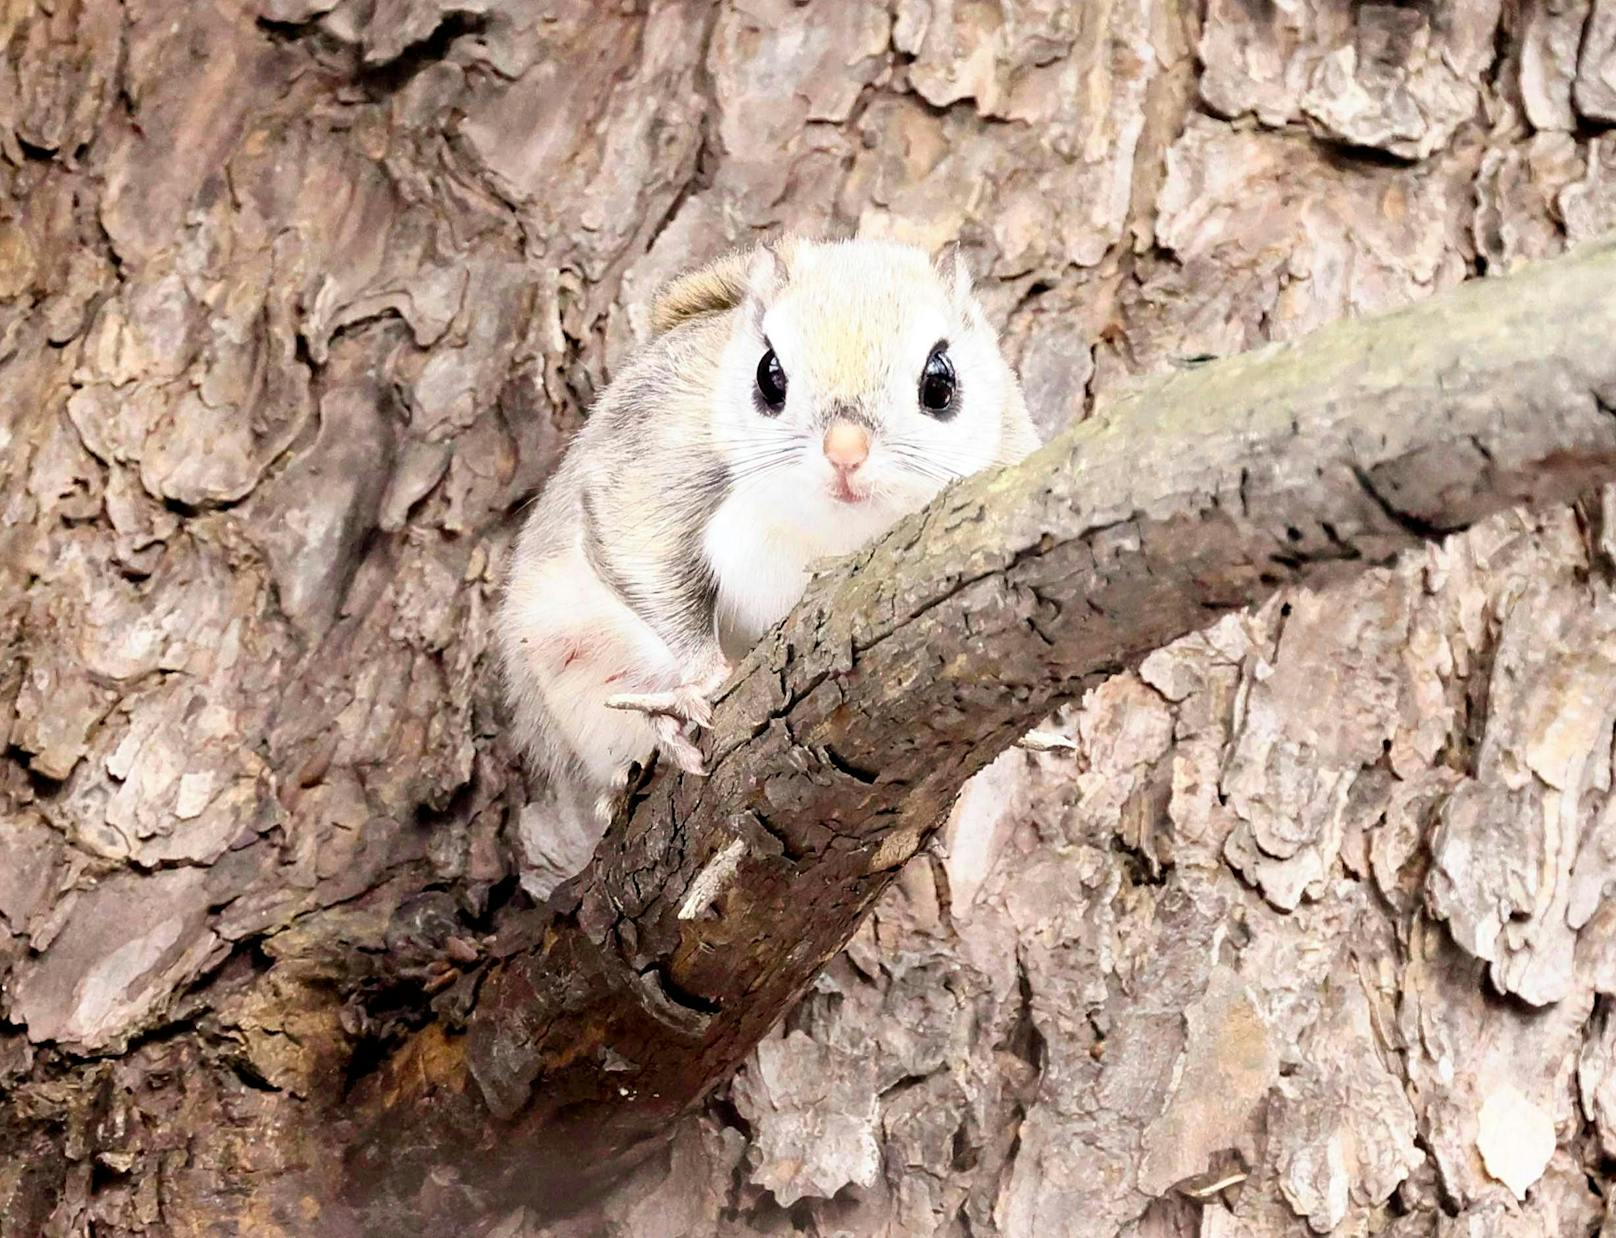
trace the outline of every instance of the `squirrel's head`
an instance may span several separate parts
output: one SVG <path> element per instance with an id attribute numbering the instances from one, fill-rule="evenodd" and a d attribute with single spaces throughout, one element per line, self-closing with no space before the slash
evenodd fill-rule
<path id="1" fill-rule="evenodd" d="M 916 247 L 877 239 L 825 242 L 792 239 L 725 259 L 670 286 L 655 308 L 659 328 L 709 311 L 730 311 L 733 328 L 720 364 L 712 434 L 736 487 L 765 486 L 808 518 L 887 521 L 923 505 L 951 480 L 1023 455 L 1035 444 L 1016 380 L 975 297 L 964 262 L 954 248 L 935 261 Z"/>

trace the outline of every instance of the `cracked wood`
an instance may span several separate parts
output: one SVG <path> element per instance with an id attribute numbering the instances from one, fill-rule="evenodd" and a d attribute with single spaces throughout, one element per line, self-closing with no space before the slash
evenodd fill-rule
<path id="1" fill-rule="evenodd" d="M 938 826 L 962 782 L 1053 708 L 1175 639 L 1289 585 L 1339 579 L 1514 504 L 1563 502 L 1616 474 L 1616 244 L 1608 241 L 1506 278 L 1474 283 L 1396 314 L 1331 326 L 1303 340 L 1188 369 L 1134 389 L 1102 416 L 1074 426 L 1018 467 L 963 482 L 875 546 L 817 579 L 787 622 L 745 661 L 717 706 L 708 779 L 660 775 L 635 790 L 590 869 L 500 949 L 462 1038 L 429 1028 L 382 1067 L 357 1094 L 361 1132 L 346 1187 L 371 1229 L 493 1198 L 553 1207 L 617 1172 L 742 1058 L 846 942 L 899 867 Z M 475 1153 L 416 1190 L 451 1138 Z M 710 900 L 697 887 L 733 856 L 734 874 Z"/>

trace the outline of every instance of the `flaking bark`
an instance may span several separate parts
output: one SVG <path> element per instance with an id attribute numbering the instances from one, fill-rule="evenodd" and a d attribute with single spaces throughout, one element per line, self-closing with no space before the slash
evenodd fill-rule
<path id="1" fill-rule="evenodd" d="M 1616 244 L 1606 242 L 1508 278 L 1469 286 L 1394 315 L 1333 326 L 1302 341 L 1192 368 L 1138 389 L 1101 417 L 1074 426 L 1020 466 L 961 483 L 864 554 L 817 579 L 793 616 L 743 665 L 716 711 L 710 778 L 659 776 L 638 792 L 554 917 L 542 916 L 502 944 L 462 1038 L 431 1030 L 404 1048 L 360 1095 L 352 1188 L 377 1233 L 424 1214 L 450 1217 L 493 1202 L 563 1212 L 608 1180 L 739 1062 L 845 944 L 902 864 L 930 838 L 964 781 L 1053 708 L 1174 640 L 1288 586 L 1338 579 L 1519 503 L 1561 503 L 1616 474 Z M 458 1171 L 418 1187 L 451 1139 L 467 1153 Z"/>
<path id="2" fill-rule="evenodd" d="M 651 293 L 668 276 L 779 230 L 889 233 L 929 246 L 960 238 L 1045 434 L 1113 404 L 1137 378 L 1403 305 L 1616 228 L 1616 0 L 1423 4 L 840 0 L 474 0 L 22 1 L 0 17 L 0 1235 L 338 1234 L 342 1162 L 377 1118 L 374 1075 L 410 1033 L 433 1078 L 466 1082 L 465 1128 L 397 1156 L 427 1203 L 403 1232 L 650 1238 L 798 1233 L 983 1238 L 1593 1235 L 1616 1196 L 1616 826 L 1610 732 L 1616 724 L 1616 488 L 1568 507 L 1517 509 L 1337 583 L 1290 587 L 1109 677 L 1049 723 L 1068 748 L 1002 754 L 740 1071 L 616 1190 L 563 1223 L 467 1201 L 466 1170 L 498 1168 L 460 1034 L 490 957 L 524 948 L 522 878 L 543 849 L 486 671 L 487 614 L 511 528 L 601 385 L 648 330 Z M 732 827 L 722 863 L 683 888 L 691 914 L 768 840 Z M 438 1103 L 394 1068 L 416 1107 Z"/>

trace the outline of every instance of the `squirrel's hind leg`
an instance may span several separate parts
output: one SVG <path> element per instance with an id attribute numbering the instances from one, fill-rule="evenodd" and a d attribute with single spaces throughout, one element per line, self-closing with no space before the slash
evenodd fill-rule
<path id="1" fill-rule="evenodd" d="M 681 682 L 683 667 L 669 646 L 598 577 L 583 556 L 575 551 L 513 572 L 501 620 L 518 728 L 548 774 L 574 769 L 600 793 L 615 785 L 630 762 L 646 762 L 661 740 L 651 716 L 606 707 L 615 692 L 648 693 L 670 690 Z"/>

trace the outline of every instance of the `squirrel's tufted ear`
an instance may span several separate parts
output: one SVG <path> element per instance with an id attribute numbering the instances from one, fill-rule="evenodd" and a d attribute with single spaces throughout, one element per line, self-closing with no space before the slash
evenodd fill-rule
<path id="1" fill-rule="evenodd" d="M 750 270 L 757 256 L 753 251 L 733 251 L 705 266 L 677 277 L 666 284 L 657 293 L 650 308 L 653 334 L 660 335 L 688 320 L 704 314 L 730 310 L 741 304 L 748 292 Z"/>
<path id="2" fill-rule="evenodd" d="M 704 314 L 731 310 L 748 301 L 767 303 L 787 279 L 786 257 L 782 251 L 786 242 L 777 242 L 729 253 L 707 265 L 675 278 L 658 291 L 651 307 L 651 323 L 654 335 L 660 335 L 688 320 Z"/>
<path id="3" fill-rule="evenodd" d="M 934 260 L 935 269 L 956 305 L 963 310 L 969 306 L 973 290 L 973 280 L 960 243 L 956 241 L 945 246 Z"/>

